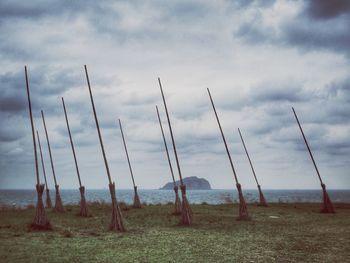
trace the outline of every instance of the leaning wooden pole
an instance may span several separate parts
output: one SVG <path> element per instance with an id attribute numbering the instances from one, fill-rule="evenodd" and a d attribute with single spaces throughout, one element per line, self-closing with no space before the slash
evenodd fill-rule
<path id="1" fill-rule="evenodd" d="M 127 159 L 130 172 L 133 184 L 134 190 L 134 198 L 133 207 L 136 208 L 141 208 L 141 204 L 139 196 L 138 197 L 137 187 L 135 183 L 133 172 L 131 165 L 129 156 L 123 130 L 122 126 L 121 121 L 122 120 L 118 119 L 119 123 L 119 125 L 123 141 L 123 143 Z"/>
<path id="2" fill-rule="evenodd" d="M 211 94 L 208 88 L 207 87 L 208 94 L 213 108 L 218 125 L 220 130 L 225 147 L 229 160 L 234 177 L 239 196 L 239 215 L 238 220 L 249 220 L 250 218 L 248 214 L 248 212 L 245 200 L 242 191 L 241 186 L 238 180 L 235 169 L 234 168 L 232 160 L 227 144 L 221 125 L 219 119 Z"/>
<path id="3" fill-rule="evenodd" d="M 37 137 L 40 153 L 42 168 L 43 173 L 46 187 L 46 207 L 48 208 L 52 208 L 52 204 L 51 200 L 50 193 L 47 182 L 45 167 L 43 157 L 41 145 L 40 139 L 38 131 L 36 131 L 37 133 Z"/>
<path id="4" fill-rule="evenodd" d="M 307 148 L 312 161 L 317 174 L 320 181 L 323 192 L 323 205 L 320 212 L 323 213 L 335 213 L 335 210 L 330 198 L 326 190 L 326 186 L 323 182 L 321 177 L 317 166 L 313 156 L 311 150 L 304 133 L 296 113 L 293 107 L 292 106 L 292 110 L 293 112 L 299 127 L 306 146 Z"/>
<path id="5" fill-rule="evenodd" d="M 186 196 L 186 186 L 183 182 L 178 156 L 177 154 L 175 141 L 172 129 L 169 115 L 161 83 L 160 78 L 158 78 L 158 80 L 162 97 L 166 114 L 171 137 L 175 157 L 178 171 L 180 179 L 180 185 L 182 196 L 182 205 L 181 220 L 181 224 L 186 225 L 191 225 L 192 223 L 192 211 Z"/>
<path id="6" fill-rule="evenodd" d="M 87 83 L 92 107 L 95 121 L 99 139 L 102 153 L 104 160 L 106 170 L 109 182 L 109 186 L 112 203 L 112 218 L 111 223 L 109 227 L 110 230 L 124 232 L 127 230 L 126 229 L 123 223 L 123 220 L 120 208 L 116 198 L 115 184 L 111 179 L 109 168 L 104 148 L 101 134 L 98 120 L 95 107 L 92 93 L 89 78 L 87 68 L 85 64 L 84 66 Z"/>
<path id="7" fill-rule="evenodd" d="M 169 154 L 167 143 L 166 141 L 164 132 L 158 108 L 158 106 L 156 106 L 156 109 L 160 127 L 162 135 L 166 153 L 169 166 L 171 174 L 173 181 L 175 197 L 175 209 L 173 214 L 177 215 L 181 214 L 181 203 L 178 192 L 178 187 L 176 184 L 176 183 L 172 166 L 171 161 Z"/>
<path id="8" fill-rule="evenodd" d="M 34 154 L 36 173 L 36 177 L 37 185 L 36 183 L 37 198 L 36 213 L 33 221 L 31 224 L 31 229 L 36 230 L 47 230 L 51 229 L 51 225 L 49 221 L 46 216 L 45 210 L 42 197 L 45 186 L 44 184 L 40 184 L 39 171 L 37 154 L 35 134 L 34 130 L 34 125 L 32 113 L 32 109 L 30 95 L 28 75 L 27 71 L 27 67 L 25 65 L 25 74 L 26 86 L 28 102 L 30 119 L 32 132 L 33 146 L 34 150 Z"/>
<path id="9" fill-rule="evenodd" d="M 61 196 L 60 195 L 59 186 L 57 182 L 54 168 L 53 159 L 50 144 L 48 133 L 47 131 L 45 119 L 43 111 L 41 111 L 41 114 L 45 132 L 48 148 L 52 171 L 54 179 L 55 185 L 55 189 L 56 193 L 55 198 L 55 202 L 54 211 L 60 213 L 65 212 L 62 202 Z"/>
<path id="10" fill-rule="evenodd" d="M 62 96 L 62 103 L 64 111 L 65 118 L 68 132 L 70 140 L 71 147 L 74 159 L 77 175 L 79 183 L 79 189 L 81 197 L 80 204 L 80 210 L 78 215 L 84 217 L 88 217 L 89 215 L 89 213 L 86 201 L 85 194 L 85 187 L 82 185 L 81 180 L 78 164 L 74 147 L 74 145 L 70 129 L 67 113 L 65 105 L 64 99 Z"/>
<path id="11" fill-rule="evenodd" d="M 255 179 L 258 189 L 259 193 L 259 197 L 260 201 L 258 205 L 261 206 L 267 207 L 268 206 L 262 191 L 256 175 L 255 170 L 252 163 L 247 149 L 242 135 L 240 130 L 238 127 L 238 131 L 244 148 L 249 162 L 250 164 L 251 169 Z"/>

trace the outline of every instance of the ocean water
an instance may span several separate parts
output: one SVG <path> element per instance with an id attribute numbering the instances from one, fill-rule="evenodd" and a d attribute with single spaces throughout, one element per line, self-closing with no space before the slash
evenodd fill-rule
<path id="1" fill-rule="evenodd" d="M 320 203 L 322 200 L 322 190 L 263 190 L 267 202 L 272 203 L 276 203 L 281 202 L 286 203 L 301 202 Z M 199 204 L 205 202 L 209 204 L 217 204 L 233 202 L 238 202 L 237 190 L 218 190 L 192 190 L 187 191 L 187 196 L 190 203 Z M 24 207 L 30 205 L 35 205 L 36 201 L 36 192 L 34 190 L 0 190 L 0 207 L 8 206 L 17 207 Z M 174 194 L 173 190 L 145 190 L 139 189 L 138 192 L 142 203 L 153 204 L 165 204 L 169 202 L 174 202 Z M 110 195 L 109 190 L 105 189 L 94 190 L 92 189 L 86 189 L 86 199 L 91 202 L 96 201 L 110 203 Z M 78 189 L 62 189 L 60 192 L 64 204 L 75 204 L 79 203 L 80 197 L 80 193 Z M 333 202 L 350 203 L 350 190 L 327 190 Z M 117 189 L 117 199 L 130 205 L 133 200 L 133 190 L 129 189 Z M 248 203 L 256 203 L 259 199 L 258 191 L 254 189 L 246 189 L 243 193 Z M 50 189 L 51 198 L 54 203 L 55 194 L 54 189 Z M 46 198 L 44 193 L 43 199 Z"/>

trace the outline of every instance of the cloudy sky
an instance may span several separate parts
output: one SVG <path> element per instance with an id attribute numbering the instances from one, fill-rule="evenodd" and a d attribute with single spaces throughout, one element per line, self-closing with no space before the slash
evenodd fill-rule
<path id="1" fill-rule="evenodd" d="M 78 184 L 61 102 L 62 95 L 65 100 L 83 183 L 88 188 L 106 188 L 108 184 L 91 107 L 83 66 L 87 64 L 112 177 L 118 189 L 126 189 L 132 186 L 117 120 L 122 120 L 136 182 L 139 188 L 152 189 L 160 187 L 171 179 L 154 105 L 159 105 L 169 143 L 170 139 L 158 85 L 157 77 L 161 78 L 173 124 L 183 176 L 197 176 L 207 178 L 214 188 L 234 188 L 233 177 L 206 89 L 210 88 L 227 139 L 239 180 L 244 188 L 255 188 L 255 183 L 237 131 L 241 129 L 262 187 L 272 189 L 319 189 L 320 185 L 291 110 L 294 105 L 301 121 L 323 178 L 328 188 L 350 189 L 350 5 L 348 0 L 318 1 L 256 1 L 252 0 L 220 1 L 193 0 L 159 1 L 90 1 L 0 0 L 0 188 L 33 188 L 36 183 L 32 141 L 25 87 L 24 65 L 28 65 L 35 125 L 41 136 L 49 186 L 54 187 L 40 113 L 44 109 L 58 182 L 62 188 L 77 188 Z"/>

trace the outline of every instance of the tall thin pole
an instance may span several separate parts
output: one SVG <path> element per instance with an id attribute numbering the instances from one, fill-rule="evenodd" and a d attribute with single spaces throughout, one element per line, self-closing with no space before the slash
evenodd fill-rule
<path id="1" fill-rule="evenodd" d="M 236 182 L 238 185 L 238 180 L 233 164 L 232 160 L 227 144 L 223 131 L 221 126 L 217 112 L 212 98 L 211 94 L 209 90 L 209 88 L 207 88 L 208 94 L 214 111 L 218 125 L 220 130 L 225 147 L 230 163 L 234 176 Z"/>
<path id="2" fill-rule="evenodd" d="M 314 166 L 316 171 L 321 184 L 322 185 L 323 185 L 323 181 L 322 180 L 318 169 L 315 161 L 310 148 L 306 138 L 305 136 L 302 128 L 296 113 L 293 107 L 292 108 L 293 112 L 299 127 L 303 138 L 309 153 Z"/>
<path id="3" fill-rule="evenodd" d="M 32 113 L 32 109 L 30 96 L 29 85 L 27 69 L 27 66 L 25 66 L 25 71 L 26 87 L 28 100 L 29 108 L 30 121 L 31 121 L 32 136 L 34 149 L 35 164 L 36 172 L 37 185 L 41 184 L 40 183 L 39 174 L 38 161 L 36 145 L 36 141 L 35 136 L 33 118 Z"/>
<path id="4" fill-rule="evenodd" d="M 174 185 L 175 187 L 176 183 L 173 170 L 170 158 L 168 149 L 167 144 L 165 137 L 164 132 L 161 121 L 159 112 L 158 107 L 157 105 L 156 108 L 158 118 L 163 139 L 165 148 L 168 161 Z"/>
<path id="5" fill-rule="evenodd" d="M 72 138 L 70 129 L 69 124 L 68 118 L 65 105 L 64 99 L 62 96 L 62 103 L 64 111 L 66 123 L 70 140 L 70 142 L 73 154 L 76 170 L 79 182 L 79 186 L 82 187 L 82 185 L 79 170 L 76 155 Z"/>
<path id="6" fill-rule="evenodd" d="M 252 163 L 248 152 L 243 138 L 241 132 L 239 128 L 238 127 L 238 131 L 243 145 L 248 159 L 253 173 L 255 180 L 257 184 L 258 185 L 259 185 L 255 172 L 254 168 Z"/>
<path id="7" fill-rule="evenodd" d="M 48 147 L 50 159 L 52 171 L 54 179 L 55 185 L 58 185 L 57 182 L 55 174 L 54 166 L 53 162 L 53 158 L 52 156 L 50 144 L 47 130 L 45 120 L 43 111 L 41 110 L 42 119 L 43 123 L 46 136 Z"/>
<path id="8" fill-rule="evenodd" d="M 132 169 L 130 161 L 128 152 L 126 143 L 122 127 L 121 121 L 122 120 L 118 119 L 121 133 L 123 141 L 125 151 L 128 163 L 131 176 L 134 188 L 136 186 L 135 183 Z"/>
<path id="9" fill-rule="evenodd" d="M 92 93 L 90 83 L 87 69 L 86 65 L 84 65 L 85 73 L 86 75 L 89 92 L 92 106 L 95 120 L 96 125 L 98 133 L 101 149 L 103 156 L 106 170 L 108 178 L 110 184 L 112 184 L 112 182 L 109 169 L 107 160 L 104 148 L 101 134 L 99 124 L 97 117 L 96 111 L 95 107 Z"/>
<path id="10" fill-rule="evenodd" d="M 45 182 L 46 188 L 47 190 L 48 188 L 48 187 L 46 175 L 44 163 L 42 151 L 40 139 L 38 131 L 35 132 L 37 132 L 37 136 L 38 142 L 40 153 L 42 168 Z"/>
<path id="11" fill-rule="evenodd" d="M 181 170 L 179 163 L 179 161 L 176 148 L 174 137 L 172 129 L 169 115 L 165 99 L 160 78 L 158 78 L 158 80 L 162 97 L 165 109 L 168 122 L 170 132 L 171 136 L 172 142 L 173 147 L 176 160 L 178 172 L 179 173 L 180 181 L 181 185 L 183 185 L 183 181 L 182 177 Z"/>
<path id="12" fill-rule="evenodd" d="M 234 176 L 235 182 L 236 180 L 236 185 L 239 197 L 239 215 L 238 220 L 250 220 L 245 200 L 242 191 L 241 186 L 238 180 L 233 164 L 229 150 L 227 144 L 221 125 L 219 119 L 211 94 L 208 88 L 207 87 L 208 94 L 214 111 L 216 118 L 222 137 L 225 147 L 230 163 Z"/>

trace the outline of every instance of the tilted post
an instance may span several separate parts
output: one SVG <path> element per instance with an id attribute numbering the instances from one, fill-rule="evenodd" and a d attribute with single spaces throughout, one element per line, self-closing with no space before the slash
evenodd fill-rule
<path id="1" fill-rule="evenodd" d="M 52 171 L 54 179 L 55 185 L 55 189 L 56 193 L 55 198 L 55 204 L 54 211 L 56 212 L 60 212 L 60 213 L 64 212 L 64 208 L 62 202 L 61 196 L 60 195 L 59 186 L 57 182 L 55 172 L 52 154 L 50 144 L 48 133 L 47 131 L 45 119 L 43 111 L 41 109 L 41 114 L 45 132 L 48 148 Z"/>
<path id="2" fill-rule="evenodd" d="M 122 126 L 121 121 L 122 120 L 118 119 L 119 123 L 119 125 L 123 141 L 125 151 L 127 159 L 130 172 L 133 184 L 134 190 L 134 198 L 133 207 L 136 208 L 141 208 L 141 204 L 137 191 L 137 187 L 135 183 L 134 177 L 132 169 L 128 152 L 126 142 L 124 135 Z"/>
<path id="3" fill-rule="evenodd" d="M 40 153 L 42 168 L 43 173 L 46 187 L 46 204 L 47 208 L 52 208 L 52 204 L 51 200 L 50 193 L 47 182 L 45 167 L 44 162 L 42 151 L 40 139 L 38 131 L 36 131 L 37 133 L 37 137 Z"/>
<path id="4" fill-rule="evenodd" d="M 86 65 L 84 65 L 85 72 L 90 98 L 94 116 L 96 126 L 98 134 L 100 144 L 103 157 L 107 174 L 109 182 L 109 187 L 111 196 L 112 204 L 112 218 L 110 226 L 109 225 L 110 230 L 124 232 L 127 230 L 126 229 L 123 223 L 123 220 L 120 208 L 116 198 L 115 185 L 115 184 L 111 179 L 110 173 L 106 156 L 104 148 L 101 134 L 98 120 L 95 107 L 92 93 L 91 89 L 90 82 Z"/>
<path id="5" fill-rule="evenodd" d="M 90 216 L 89 215 L 89 214 L 86 202 L 85 193 L 85 187 L 82 185 L 80 175 L 79 169 L 78 165 L 75 151 L 72 137 L 69 124 L 67 113 L 65 105 L 64 99 L 62 96 L 62 103 L 64 111 L 65 118 L 68 132 L 70 140 L 71 147 L 74 159 L 75 165 L 79 183 L 79 189 L 81 197 L 80 205 L 80 209 L 79 216 L 86 217 Z"/>
<path id="6" fill-rule="evenodd" d="M 182 210 L 181 223 L 185 225 L 191 225 L 192 223 L 192 212 L 188 201 L 186 195 L 186 186 L 183 182 L 179 161 L 177 153 L 176 148 L 174 137 L 172 129 L 169 115 L 164 95 L 160 78 L 158 78 L 158 81 L 163 101 L 166 114 L 172 142 L 175 157 L 178 171 L 180 179 L 180 182 L 181 186 L 180 186 L 182 194 Z"/>
<path id="7" fill-rule="evenodd" d="M 323 192 L 323 205 L 321 211 L 321 213 L 335 213 L 335 210 L 332 203 L 330 198 L 326 190 L 326 186 L 323 182 L 321 177 L 317 166 L 313 156 L 311 150 L 304 133 L 300 123 L 297 115 L 293 107 L 292 106 L 292 110 L 294 114 L 295 118 L 297 122 L 303 138 L 306 146 L 308 150 L 310 157 L 312 161 L 317 174 L 320 181 Z"/>
<path id="8" fill-rule="evenodd" d="M 156 108 L 159 123 L 162 135 L 166 153 L 167 158 L 171 174 L 173 180 L 175 196 L 175 209 L 174 214 L 181 214 L 181 202 L 178 193 L 178 187 L 176 184 L 176 183 L 172 166 L 171 161 L 169 154 L 167 143 L 165 137 L 159 112 L 158 107 L 157 105 Z"/>
<path id="9" fill-rule="evenodd" d="M 32 113 L 32 109 L 30 95 L 29 82 L 28 77 L 27 68 L 25 65 L 25 74 L 26 86 L 28 102 L 29 111 L 31 126 L 33 143 L 34 153 L 35 165 L 36 173 L 36 177 L 37 185 L 36 183 L 37 198 L 36 213 L 34 219 L 31 224 L 31 228 L 34 230 L 48 230 L 52 228 L 50 223 L 46 216 L 45 210 L 42 198 L 43 193 L 45 186 L 44 184 L 40 184 L 39 172 L 37 152 L 35 134 L 34 129 L 35 131 Z"/>
<path id="10" fill-rule="evenodd" d="M 259 198 L 260 200 L 259 205 L 262 206 L 266 207 L 268 206 L 262 191 L 255 172 L 254 168 L 252 163 L 247 149 L 242 135 L 240 130 L 238 127 L 238 131 L 244 148 L 252 170 L 255 180 L 256 181 L 259 193 Z"/>
<path id="11" fill-rule="evenodd" d="M 234 177 L 239 196 L 239 215 L 238 220 L 249 220 L 250 218 L 248 214 L 248 212 L 245 200 L 242 191 L 241 186 L 238 180 L 234 166 L 232 160 L 227 144 L 221 125 L 215 106 L 210 92 L 208 88 L 207 89 L 208 93 L 214 112 L 217 121 L 222 137 L 230 164 Z"/>

